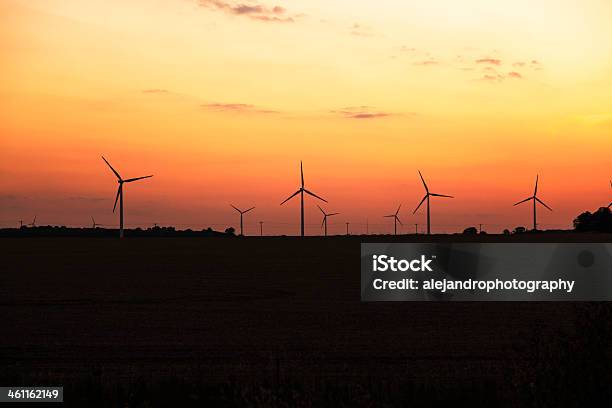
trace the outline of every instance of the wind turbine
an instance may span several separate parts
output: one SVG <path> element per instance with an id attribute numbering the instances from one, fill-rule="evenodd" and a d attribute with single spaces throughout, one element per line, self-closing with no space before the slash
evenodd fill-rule
<path id="1" fill-rule="evenodd" d="M 323 228 L 324 226 L 324 236 L 327 236 L 327 217 L 328 217 L 340 214 L 341 213 L 331 213 L 327 214 L 321 207 L 317 205 L 317 206 L 323 215 L 323 218 L 321 226 Z"/>
<path id="2" fill-rule="evenodd" d="M 383 216 L 386 218 L 394 218 L 394 235 L 397 235 L 397 224 L 399 221 L 400 225 L 403 225 L 398 215 L 401 207 L 401 203 L 398 207 L 397 211 L 393 214 Z"/>
<path id="3" fill-rule="evenodd" d="M 298 194 L 300 194 L 301 204 L 301 236 L 304 237 L 304 192 L 310 195 L 327 203 L 326 200 L 307 190 L 304 186 L 304 179 L 302 162 L 300 162 L 301 180 L 301 187 L 293 194 L 281 203 L 280 205 L 282 205 Z"/>
<path id="4" fill-rule="evenodd" d="M 37 216 L 35 216 L 32 222 L 33 223 L 31 223 L 27 225 L 31 227 L 36 227 L 36 220 Z"/>
<path id="5" fill-rule="evenodd" d="M 534 232 L 537 228 L 536 211 L 536 202 L 538 202 L 549 210 L 551 211 L 553 210 L 537 197 L 538 181 L 539 177 L 537 174 L 534 192 L 533 196 L 527 198 L 514 204 L 514 206 L 530 200 L 533 200 L 533 228 Z"/>
<path id="6" fill-rule="evenodd" d="M 20 223 L 20 228 L 24 227 L 23 226 L 23 220 L 20 219 L 19 221 Z"/>
<path id="7" fill-rule="evenodd" d="M 610 180 L 610 186 L 612 189 L 612 180 Z M 612 201 L 608 206 L 609 209 L 612 205 Z"/>
<path id="8" fill-rule="evenodd" d="M 425 200 L 427 201 L 427 235 L 431 234 L 430 211 L 430 197 L 432 196 L 436 197 L 455 198 L 452 196 L 433 193 L 430 193 L 428 188 L 422 175 L 419 170 L 419 175 L 426 191 L 426 194 L 421 201 L 414 211 L 413 214 L 418 210 Z"/>
<path id="9" fill-rule="evenodd" d="M 118 172 L 114 169 L 106 159 L 102 155 L 102 158 L 116 176 L 118 184 L 119 184 L 113 208 L 113 212 L 115 212 L 118 199 L 120 203 L 120 238 L 123 238 L 124 234 L 124 223 L 123 200 L 123 184 L 147 178 L 153 177 L 153 175 L 144 176 L 135 178 L 125 179 L 127 180 L 122 179 Z"/>
<path id="10" fill-rule="evenodd" d="M 102 224 L 100 224 L 96 223 L 94 218 L 95 217 L 91 216 L 92 222 L 92 228 L 94 229 L 98 226 L 102 226 Z"/>
<path id="11" fill-rule="evenodd" d="M 254 209 L 256 207 L 252 207 L 248 209 L 243 211 L 239 209 L 233 205 L 230 204 L 230 206 L 240 213 L 240 235 L 243 235 L 243 215 L 248 212 Z"/>

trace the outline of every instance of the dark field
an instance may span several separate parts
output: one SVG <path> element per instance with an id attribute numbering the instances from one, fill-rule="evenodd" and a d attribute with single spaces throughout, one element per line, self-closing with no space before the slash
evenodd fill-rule
<path id="1" fill-rule="evenodd" d="M 64 385 L 66 405 L 73 406 L 383 406 L 446 406 L 450 403 L 496 406 L 594 406 L 610 397 L 611 303 L 360 303 L 360 237 L 269 238 L 136 238 L 123 240 L 102 238 L 43 238 L 1 239 L 0 310 L 0 385 Z M 512 241 L 585 242 L 611 242 L 611 235 L 511 236 Z M 503 241 L 504 237 L 433 236 L 431 240 Z M 368 241 L 391 241 L 392 237 L 368 237 Z"/>

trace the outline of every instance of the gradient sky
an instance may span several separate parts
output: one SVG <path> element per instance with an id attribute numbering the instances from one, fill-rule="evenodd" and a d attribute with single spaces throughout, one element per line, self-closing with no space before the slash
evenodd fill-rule
<path id="1" fill-rule="evenodd" d="M 425 212 L 411 214 L 424 193 L 416 169 L 421 169 L 432 191 L 457 197 L 432 201 L 433 232 L 453 232 L 480 223 L 491 232 L 531 223 L 530 205 L 511 206 L 532 193 L 535 174 L 540 174 L 539 196 L 556 211 L 539 211 L 541 228 L 567 228 L 576 214 L 609 204 L 612 193 L 609 186 L 612 160 L 612 3 L 605 0 L 483 0 L 375 1 L 291 0 L 5 0 L 0 3 L 0 225 L 13 226 L 38 216 L 38 224 L 89 225 L 92 214 L 99 223 L 114 227 L 118 221 L 111 211 L 117 183 L 99 156 L 103 153 L 125 178 L 154 173 L 154 178 L 128 185 L 125 191 L 126 225 L 146 227 L 154 223 L 195 228 L 237 226 L 239 218 L 229 205 L 258 207 L 244 219 L 248 234 L 258 232 L 258 221 L 265 221 L 265 233 L 299 233 L 299 199 L 278 207 L 299 185 L 299 161 L 304 160 L 306 187 L 330 201 L 324 208 L 342 213 L 330 222 L 329 233 L 343 233 L 348 220 L 354 233 L 364 231 L 367 218 L 372 232 L 392 232 L 392 220 L 381 218 L 403 204 L 400 214 L 406 233 L 425 221 Z M 314 200 L 307 199 L 307 234 L 319 234 L 321 218 Z"/>

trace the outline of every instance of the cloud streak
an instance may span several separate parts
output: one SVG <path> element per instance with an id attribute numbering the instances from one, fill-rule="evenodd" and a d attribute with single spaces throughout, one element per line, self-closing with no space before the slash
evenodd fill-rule
<path id="1" fill-rule="evenodd" d="M 371 119 L 382 118 L 387 117 L 392 115 L 391 113 L 378 111 L 371 107 L 367 106 L 357 106 L 355 107 L 348 107 L 342 108 L 338 110 L 331 110 L 330 113 L 339 115 L 344 118 L 349 119 Z"/>
<path id="2" fill-rule="evenodd" d="M 265 109 L 251 104 L 239 103 L 209 103 L 205 104 L 201 104 L 200 107 L 205 110 L 213 112 L 240 113 L 255 113 L 270 114 L 279 113 L 278 111 L 274 110 Z"/>
<path id="3" fill-rule="evenodd" d="M 494 65 L 498 66 L 501 65 L 501 60 L 492 58 L 484 58 L 480 59 L 476 59 L 478 60 L 474 61 L 478 64 L 487 64 Z"/>
<path id="4" fill-rule="evenodd" d="M 268 22 L 294 22 L 297 17 L 288 14 L 286 9 L 280 6 L 274 6 L 270 7 L 254 1 L 249 1 L 248 4 L 234 1 L 222 0 L 198 0 L 199 6 L 209 9 L 226 13 L 227 14 L 237 16 L 243 16 L 253 20 Z"/>

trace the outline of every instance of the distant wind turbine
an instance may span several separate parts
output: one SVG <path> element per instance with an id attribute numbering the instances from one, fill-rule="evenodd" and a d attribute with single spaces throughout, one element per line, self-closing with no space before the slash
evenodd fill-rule
<path id="1" fill-rule="evenodd" d="M 317 205 L 317 206 L 323 215 L 323 219 L 322 222 L 321 227 L 324 228 L 324 236 L 327 236 L 327 217 L 328 217 L 340 214 L 341 213 L 325 213 L 325 212 L 321 207 Z"/>
<path id="2" fill-rule="evenodd" d="M 549 210 L 552 211 L 552 209 L 537 197 L 538 183 L 539 176 L 537 174 L 536 178 L 535 187 L 533 196 L 527 198 L 514 204 L 514 206 L 526 202 L 530 200 L 533 200 L 533 230 L 537 229 L 536 206 L 536 202 L 538 202 Z"/>
<path id="3" fill-rule="evenodd" d="M 401 207 L 401 203 L 398 207 L 397 211 L 393 214 L 383 216 L 386 218 L 394 218 L 394 235 L 397 235 L 397 224 L 399 221 L 400 225 L 403 225 L 398 215 Z"/>
<path id="4" fill-rule="evenodd" d="M 230 204 L 232 208 L 233 208 L 238 212 L 240 213 L 240 235 L 243 235 L 243 215 L 254 209 L 256 207 L 252 207 L 244 211 L 239 209 L 233 205 Z"/>
<path id="5" fill-rule="evenodd" d="M 36 227 L 36 220 L 37 216 L 35 216 L 32 222 L 33 223 L 31 223 L 27 225 L 31 227 Z"/>
<path id="6" fill-rule="evenodd" d="M 302 162 L 300 162 L 301 180 L 301 187 L 293 194 L 281 203 L 280 205 L 282 205 L 298 194 L 300 194 L 301 204 L 301 236 L 304 237 L 304 192 L 310 195 L 327 203 L 326 200 L 307 190 L 304 186 L 304 179 Z"/>
<path id="7" fill-rule="evenodd" d="M 118 172 L 114 169 L 108 161 L 102 156 L 102 158 L 115 175 L 119 184 L 113 208 L 114 213 L 117 205 L 118 199 L 120 203 L 120 230 L 119 232 L 120 238 L 124 238 L 124 222 L 123 199 L 123 184 L 128 183 L 139 180 L 149 178 L 154 176 L 152 175 L 144 176 L 135 178 L 125 179 L 127 180 L 122 179 Z"/>
<path id="8" fill-rule="evenodd" d="M 20 223 L 20 228 L 24 227 L 23 226 L 23 220 L 20 219 L 19 221 Z"/>
<path id="9" fill-rule="evenodd" d="M 102 224 L 100 224 L 96 223 L 94 218 L 95 217 L 91 216 L 92 222 L 92 228 L 94 229 L 98 226 L 102 226 Z"/>
<path id="10" fill-rule="evenodd" d="M 420 171 L 419 170 L 419 175 L 426 191 L 426 194 L 421 201 L 414 211 L 413 214 L 420 208 L 424 201 L 427 201 L 427 234 L 431 234 L 430 211 L 430 196 L 438 197 L 455 198 L 452 196 L 433 193 L 430 193 L 425 181 Z"/>

